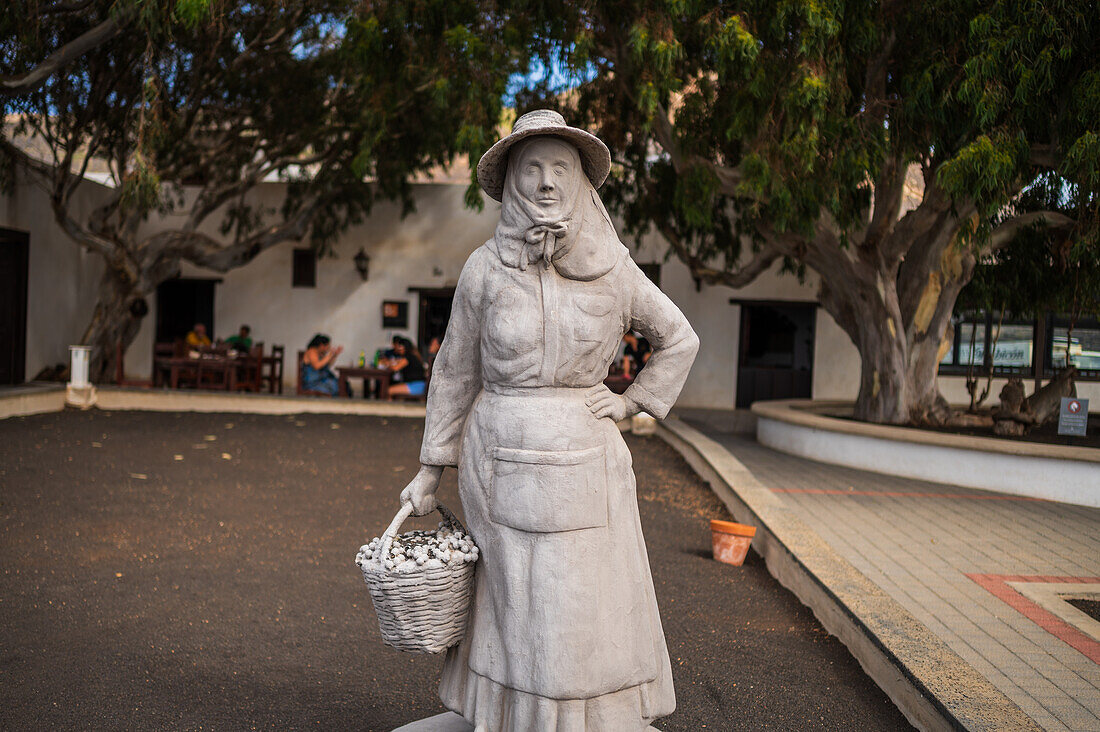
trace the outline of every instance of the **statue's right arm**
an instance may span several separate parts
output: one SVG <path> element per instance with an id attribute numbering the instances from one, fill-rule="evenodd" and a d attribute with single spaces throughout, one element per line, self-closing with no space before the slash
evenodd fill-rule
<path id="1" fill-rule="evenodd" d="M 420 458 L 422 468 L 402 494 L 403 501 L 407 492 L 416 510 L 431 503 L 427 510 L 434 508 L 434 498 L 430 502 L 425 499 L 417 507 L 414 495 L 435 493 L 444 466 L 457 466 L 465 420 L 481 388 L 481 371 L 480 338 L 483 310 L 484 282 L 492 253 L 483 246 L 475 251 L 466 262 L 458 281 L 445 337 L 432 367 L 426 409 L 425 429 Z"/>
<path id="2" fill-rule="evenodd" d="M 413 506 L 414 515 L 424 515 L 434 510 L 437 503 L 435 496 L 443 471 L 443 466 L 422 465 L 416 476 L 403 490 L 400 495 L 400 500 L 402 504 L 411 502 Z"/>

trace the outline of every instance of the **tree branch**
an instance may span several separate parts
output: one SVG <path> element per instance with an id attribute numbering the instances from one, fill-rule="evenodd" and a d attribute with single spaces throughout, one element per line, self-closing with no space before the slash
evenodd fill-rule
<path id="1" fill-rule="evenodd" d="M 682 154 L 671 123 L 668 112 L 662 104 L 658 103 L 654 117 L 653 133 L 658 143 L 669 156 L 675 169 L 679 174 L 683 169 L 683 163 Z"/>
<path id="2" fill-rule="evenodd" d="M 55 182 L 57 175 L 57 169 L 50 165 L 34 159 L 5 139 L 0 138 L 0 145 L 16 162 L 33 175 L 38 176 L 40 184 L 50 195 L 55 220 L 68 236 L 84 247 L 101 255 L 110 263 L 125 270 L 132 275 L 136 275 L 133 269 L 125 264 L 121 249 L 117 243 L 106 237 L 97 234 L 80 225 L 78 221 L 70 215 L 65 201 L 57 196 L 57 186 Z"/>
<path id="3" fill-rule="evenodd" d="M 49 77 L 90 50 L 105 43 L 120 33 L 123 27 L 115 17 L 111 17 L 59 48 L 36 67 L 22 76 L 0 81 L 0 92 L 12 96 L 24 94 L 35 90 L 45 83 Z"/>
<path id="4" fill-rule="evenodd" d="M 888 232 L 897 222 L 903 198 L 906 173 L 901 157 L 895 154 L 888 157 L 884 162 L 874 186 L 874 200 L 871 220 L 865 231 L 861 245 L 871 248 L 878 248 L 885 238 Z M 895 258 L 899 253 L 883 253 Z"/>
<path id="5" fill-rule="evenodd" d="M 308 231 L 310 224 L 323 203 L 319 197 L 300 210 L 291 218 L 263 229 L 248 237 L 227 246 L 210 236 L 198 231 L 176 230 L 159 233 L 153 236 L 145 245 L 150 251 L 156 251 L 160 259 L 181 258 L 200 266 L 222 272 L 244 265 L 269 248 L 284 241 L 302 239 Z"/>
<path id="6" fill-rule="evenodd" d="M 1045 223 L 1048 228 L 1064 231 L 1071 229 L 1076 225 L 1076 220 L 1055 211 L 1037 211 L 1011 217 L 994 228 L 990 236 L 989 241 L 984 249 L 986 253 L 994 251 L 1009 243 L 1021 230 L 1041 222 Z"/>
<path id="7" fill-rule="evenodd" d="M 687 169 L 694 166 L 701 166 L 710 170 L 719 179 L 721 195 L 760 201 L 759 197 L 740 190 L 740 186 L 744 179 L 742 172 L 736 167 L 725 166 L 697 155 L 684 156 L 676 137 L 675 131 L 671 123 L 668 112 L 662 104 L 658 103 L 656 109 L 653 128 L 654 137 L 663 150 L 668 154 L 677 173 L 682 174 Z"/>
<path id="8" fill-rule="evenodd" d="M 908 253 L 915 248 L 915 243 L 929 237 L 944 226 L 952 215 L 952 202 L 935 181 L 935 174 L 927 174 L 925 178 L 925 187 L 921 203 L 910 210 L 894 224 L 883 245 L 884 256 L 892 259 L 908 257 Z M 960 210 L 960 215 L 963 219 L 969 215 Z M 961 208 L 969 210 L 970 203 Z M 900 179 L 904 185 L 904 174 Z"/>
<path id="9" fill-rule="evenodd" d="M 865 73 L 864 86 L 864 102 L 865 110 L 875 122 L 880 123 L 885 119 L 887 106 L 887 86 L 889 61 L 896 42 L 896 33 L 892 26 L 882 42 L 881 46 L 869 62 Z M 885 17 L 891 10 L 885 5 L 879 10 Z"/>
<path id="10" fill-rule="evenodd" d="M 753 258 L 735 270 L 720 270 L 707 266 L 694 255 L 667 223 L 659 223 L 656 228 L 666 238 L 677 257 L 686 264 L 696 280 L 710 284 L 721 284 L 734 288 L 744 287 L 753 281 L 785 253 L 778 239 L 769 239 L 762 249 L 754 254 Z"/>

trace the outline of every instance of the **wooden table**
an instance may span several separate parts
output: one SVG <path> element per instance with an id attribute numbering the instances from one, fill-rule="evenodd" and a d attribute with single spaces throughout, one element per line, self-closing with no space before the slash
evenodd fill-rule
<path id="1" fill-rule="evenodd" d="M 237 372 L 239 367 L 245 363 L 245 359 L 238 359 L 221 356 L 204 356 L 199 358 L 177 357 L 156 359 L 155 368 L 158 373 L 168 373 L 168 386 L 173 389 L 178 389 L 181 374 L 194 370 L 196 388 L 202 388 L 202 376 L 204 372 L 211 373 L 220 373 L 224 376 L 223 384 L 214 388 L 224 390 L 235 391 L 237 383 Z"/>
<path id="2" fill-rule="evenodd" d="M 364 398 L 369 395 L 368 381 L 378 381 L 378 394 L 380 399 L 388 399 L 392 376 L 392 372 L 386 369 L 372 367 L 342 366 L 337 367 L 339 385 L 339 395 L 350 396 L 348 378 L 362 378 L 364 382 Z"/>

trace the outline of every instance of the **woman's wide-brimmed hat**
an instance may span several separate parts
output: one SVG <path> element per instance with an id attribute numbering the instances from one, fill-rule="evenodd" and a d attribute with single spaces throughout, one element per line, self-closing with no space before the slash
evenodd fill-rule
<path id="1" fill-rule="evenodd" d="M 537 136 L 553 136 L 563 139 L 577 146 L 585 173 L 595 188 L 600 188 L 609 173 L 611 160 L 609 150 L 603 142 L 588 132 L 567 125 L 562 115 L 555 111 L 542 109 L 530 112 L 519 117 L 514 124 L 511 133 L 494 144 L 481 158 L 477 167 L 478 182 L 488 195 L 498 201 L 502 200 L 509 151 L 512 146 L 527 138 Z"/>

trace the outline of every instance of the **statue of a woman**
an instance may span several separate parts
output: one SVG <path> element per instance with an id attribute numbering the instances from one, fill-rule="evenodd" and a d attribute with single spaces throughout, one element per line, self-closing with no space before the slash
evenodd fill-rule
<path id="1" fill-rule="evenodd" d="M 547 730 L 641 730 L 675 708 L 672 677 L 639 519 L 631 457 L 615 422 L 641 411 L 665 417 L 683 385 L 698 348 L 698 338 L 674 304 L 635 266 L 595 191 L 608 175 L 611 155 L 600 140 L 566 124 L 558 113 L 541 109 L 518 118 L 511 134 L 494 145 L 478 163 L 478 183 L 504 206 L 494 236 L 469 257 L 458 282 L 450 322 L 431 377 L 420 471 L 400 496 L 419 514 L 430 512 L 443 467 L 459 468 L 459 490 L 468 528 L 482 550 L 476 576 L 476 589 L 465 639 L 447 653 L 440 689 L 444 704 L 481 730 L 525 732 Z M 655 349 L 645 368 L 621 397 L 602 384 L 624 332 L 633 329 L 646 337 Z"/>

